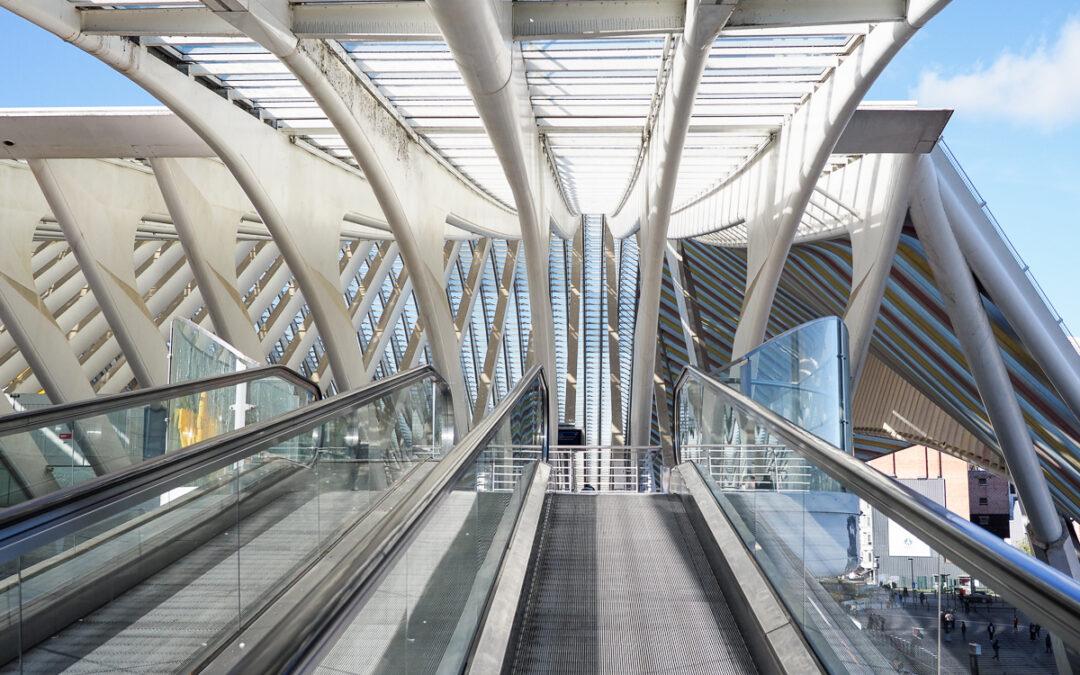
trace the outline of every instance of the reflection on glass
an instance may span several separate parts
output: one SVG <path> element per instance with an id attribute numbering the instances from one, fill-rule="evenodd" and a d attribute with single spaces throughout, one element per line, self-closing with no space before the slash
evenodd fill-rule
<path id="1" fill-rule="evenodd" d="M 190 381 L 234 372 L 257 366 L 258 361 L 243 354 L 222 339 L 193 322 L 183 318 L 175 318 L 171 324 L 170 337 L 170 365 L 169 382 L 176 383 Z"/>
<path id="2" fill-rule="evenodd" d="M 138 463 L 204 441 L 240 427 L 269 419 L 314 401 L 314 392 L 273 374 L 243 383 L 209 388 L 200 392 L 156 401 L 97 415 L 85 415 L 57 424 L 0 436 L 0 464 L 5 468 L 7 480 L 0 482 L 0 507 L 7 507 Z"/>
<path id="3" fill-rule="evenodd" d="M 347 527 L 372 527 L 378 516 L 373 507 L 391 486 L 428 464 L 450 409 L 443 386 L 431 376 L 400 387 L 377 399 L 279 439 L 269 439 L 238 461 L 160 488 L 117 513 L 102 511 L 74 532 L 65 532 L 12 560 L 0 560 L 0 669 L 51 672 L 92 663 L 95 671 L 189 671 L 233 636 Z"/>
<path id="4" fill-rule="evenodd" d="M 690 371 L 677 392 L 678 445 L 681 459 L 693 463 L 828 672 L 923 673 L 968 671 L 971 657 L 989 665 L 997 639 L 999 649 L 1030 651 L 1026 632 L 1012 633 L 1012 619 L 1025 626 L 1028 618 L 1000 601 L 994 593 L 884 515 L 870 510 L 813 462 L 794 451 L 752 417 L 736 412 L 710 382 Z M 800 327 L 763 345 L 715 378 L 828 441 L 839 452 L 850 452 L 845 335 L 840 319 L 824 319 Z M 861 563 L 860 517 L 872 525 L 875 550 L 910 562 L 910 571 L 883 577 Z M 1028 659 L 1034 669 L 1044 661 L 1049 673 L 1052 661 L 1032 653 Z M 970 656 L 971 643 L 977 644 L 982 656 Z M 990 623 L 997 624 L 994 637 L 987 631 Z"/>
<path id="5" fill-rule="evenodd" d="M 416 673 L 461 672 L 484 611 L 538 457 L 529 450 L 541 446 L 544 429 L 544 388 L 538 379 L 528 389 L 466 471 L 429 511 L 430 515 L 366 598 L 315 670 L 322 673 Z"/>

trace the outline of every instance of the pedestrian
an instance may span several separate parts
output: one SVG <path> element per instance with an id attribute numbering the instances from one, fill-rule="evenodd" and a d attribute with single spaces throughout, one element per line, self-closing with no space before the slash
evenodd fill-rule
<path id="1" fill-rule="evenodd" d="M 1014 633 L 1018 633 L 1018 620 L 1017 616 L 1014 615 L 1012 623 L 1014 631 Z"/>
<path id="2" fill-rule="evenodd" d="M 991 620 L 988 625 L 987 629 L 989 634 L 990 639 L 993 641 L 996 629 L 994 624 L 992 620 Z"/>
<path id="3" fill-rule="evenodd" d="M 925 606 L 926 604 L 925 592 L 920 592 L 919 595 L 919 604 Z"/>
<path id="4" fill-rule="evenodd" d="M 996 638 L 992 643 L 992 647 L 994 652 L 993 660 L 999 660 L 999 652 L 1000 646 L 999 642 Z"/>
<path id="5" fill-rule="evenodd" d="M 1039 637 L 1041 632 L 1041 625 L 1039 624 L 1035 624 L 1035 633 L 1036 637 Z"/>
<path id="6" fill-rule="evenodd" d="M 1029 637 L 1030 641 L 1034 642 L 1036 638 L 1035 635 L 1035 628 L 1033 623 L 1029 623 Z"/>
<path id="7" fill-rule="evenodd" d="M 966 640 L 966 632 L 967 630 L 966 625 L 966 621 L 961 620 L 960 628 L 962 635 L 963 639 Z"/>
<path id="8" fill-rule="evenodd" d="M 1052 639 L 1048 631 L 1045 638 L 1045 653 L 1052 653 Z"/>

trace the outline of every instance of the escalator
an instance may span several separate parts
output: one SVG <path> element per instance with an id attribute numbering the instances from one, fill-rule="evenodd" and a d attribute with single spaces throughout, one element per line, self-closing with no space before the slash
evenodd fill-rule
<path id="1" fill-rule="evenodd" d="M 452 438 L 444 384 L 427 366 L 346 394 L 282 410 L 282 401 L 243 410 L 267 417 L 166 452 L 0 510 L 0 672 L 124 671 L 167 672 L 199 670 L 336 544 L 364 535 L 435 462 L 445 438 Z M 117 401 L 105 401 L 75 415 L 80 421 L 102 416 L 101 405 L 116 408 Z M 205 383 L 185 385 L 184 396 L 220 389 L 220 377 L 208 389 Z M 258 402 L 258 377 L 242 380 Z M 50 409 L 52 422 L 73 411 Z M 148 395 L 141 394 L 127 401 L 142 406 Z"/>
<path id="2" fill-rule="evenodd" d="M 758 672 L 744 638 L 681 500 L 675 495 L 611 495 L 553 494 L 546 496 L 540 542 L 524 598 L 520 627 L 508 655 L 514 673 L 614 672 L 747 673 Z"/>
<path id="3" fill-rule="evenodd" d="M 318 672 L 322 673 L 517 672 L 933 672 L 953 667 L 941 649 L 928 661 L 921 645 L 879 627 L 870 605 L 846 596 L 849 494 L 855 494 L 970 571 L 1073 648 L 1080 642 L 1080 585 L 882 475 L 749 395 L 699 372 L 688 372 L 676 395 L 678 466 L 656 466 L 651 455 L 617 463 L 606 450 L 556 462 L 546 448 L 547 391 L 542 371 L 534 365 L 489 415 L 454 444 L 445 384 L 428 368 L 400 374 L 361 390 L 320 401 L 0 513 L 0 573 L 4 603 L 3 672 L 121 671 L 162 672 Z M 591 481 L 615 490 L 581 493 L 569 475 L 595 454 L 599 473 L 632 469 L 632 479 Z"/>
<path id="4" fill-rule="evenodd" d="M 957 562 L 1072 649 L 1080 642 L 1080 585 L 882 474 L 739 391 L 692 369 L 682 383 L 680 465 L 665 469 L 661 489 L 575 493 L 557 467 L 530 455 L 527 416 L 512 408 L 496 409 L 488 429 L 470 434 L 456 449 L 458 468 L 442 467 L 426 508 L 415 512 L 376 567 L 367 570 L 310 635 L 293 643 L 287 656 L 255 661 L 259 669 L 327 673 L 466 672 L 560 673 L 745 672 L 918 673 L 967 672 L 967 646 L 917 636 L 895 620 L 883 627 L 872 586 L 850 582 L 848 562 L 850 496 L 854 494 L 916 534 L 941 555 Z M 700 453 L 708 443 L 729 453 L 733 446 L 702 436 L 706 414 L 755 440 L 740 449 L 770 447 L 768 476 L 756 458 L 747 461 L 757 480 L 718 475 L 716 467 L 732 468 Z M 516 481 L 491 482 L 515 466 Z M 642 485 L 653 481 L 613 480 L 605 484 Z"/>

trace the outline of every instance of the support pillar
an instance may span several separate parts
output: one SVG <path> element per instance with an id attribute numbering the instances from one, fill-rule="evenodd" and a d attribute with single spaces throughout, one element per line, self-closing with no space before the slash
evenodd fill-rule
<path id="1" fill-rule="evenodd" d="M 168 355 L 164 339 L 139 293 L 133 263 L 136 228 L 142 218 L 152 212 L 164 210 L 159 196 L 126 181 L 123 185 L 115 181 L 115 172 L 102 171 L 99 162 L 92 160 L 67 159 L 63 160 L 31 160 L 30 165 L 75 255 L 98 304 L 109 323 L 139 384 L 144 387 L 162 386 L 168 382 Z"/>
<path id="2" fill-rule="evenodd" d="M 223 165 L 203 160 L 158 158 L 150 161 L 193 274 L 205 300 L 215 331 L 219 336 L 255 361 L 263 361 L 265 356 L 246 307 L 240 294 L 234 257 L 238 229 L 243 213 L 233 206 L 247 201 Z"/>
<path id="3" fill-rule="evenodd" d="M 635 329 L 633 382 L 631 392 L 629 441 L 636 445 L 645 445 L 649 441 L 654 395 L 653 378 L 655 373 L 662 272 L 674 195 L 680 164 L 698 87 L 714 41 L 735 8 L 735 2 L 715 4 L 694 0 L 686 2 L 686 22 L 659 113 L 660 129 L 655 129 L 648 160 L 659 168 L 658 177 L 647 200 L 647 215 L 641 223 L 639 238 L 640 291 Z"/>
<path id="4" fill-rule="evenodd" d="M 959 246 L 977 276 L 1065 403 L 1080 421 L 1080 356 L 1052 315 L 1049 309 L 982 209 L 983 204 L 977 202 L 941 149 L 937 148 L 931 154 L 937 173 L 944 208 Z"/>
<path id="5" fill-rule="evenodd" d="M 924 248 L 947 312 L 993 427 L 999 446 L 1028 518 L 1033 547 L 1038 557 L 1075 578 L 1080 578 L 1080 567 L 1070 538 L 1056 509 L 996 340 L 980 299 L 971 271 L 952 232 L 940 194 L 937 174 L 930 157 L 919 158 L 914 177 L 914 191 L 911 203 L 911 217 Z"/>
<path id="6" fill-rule="evenodd" d="M 849 225 L 848 229 L 852 250 L 852 285 L 844 317 L 849 336 L 849 351 L 852 392 L 856 389 L 869 349 L 910 200 L 912 174 L 918 158 L 912 155 L 881 155 L 860 160 L 877 162 L 876 171 L 864 171 L 875 176 L 868 187 L 869 197 L 872 201 L 862 219 Z"/>

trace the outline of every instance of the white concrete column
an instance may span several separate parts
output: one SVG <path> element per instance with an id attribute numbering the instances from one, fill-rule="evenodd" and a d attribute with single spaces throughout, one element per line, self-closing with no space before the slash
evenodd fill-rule
<path id="1" fill-rule="evenodd" d="M 549 434 L 556 434 L 558 420 L 553 321 L 548 276 L 550 210 L 563 207 L 560 196 L 551 194 L 553 189 L 532 110 L 520 46 L 511 38 L 511 3 L 497 0 L 427 0 L 429 5 L 452 53 L 493 145 L 514 197 L 524 251 L 530 294 L 532 325 L 530 348 L 534 358 L 544 367 L 549 399 Z"/>
<path id="2" fill-rule="evenodd" d="M 102 163 L 92 160 L 65 159 L 61 160 L 31 160 L 30 165 L 54 214 L 79 261 L 82 270 L 140 385 L 146 387 L 165 385 L 168 378 L 168 356 L 165 342 L 138 292 L 133 263 L 135 232 L 139 222 L 147 214 L 164 210 L 158 194 L 151 194 L 141 183 L 118 180 L 119 171 L 102 171 Z"/>
<path id="3" fill-rule="evenodd" d="M 847 227 L 852 247 L 852 285 L 844 317 L 849 335 L 849 350 L 852 391 L 856 389 L 867 356 L 910 200 L 911 178 L 917 158 L 912 155 L 876 155 L 864 157 L 860 162 L 868 164 L 858 171 L 859 178 L 866 177 L 867 184 L 861 192 L 865 196 L 859 203 L 863 218 L 850 222 Z"/>
<path id="4" fill-rule="evenodd" d="M 931 158 L 924 156 L 919 159 L 915 172 L 910 214 L 923 247 L 952 325 L 987 412 L 1000 448 L 1027 515 L 1036 555 L 1065 573 L 1080 579 L 1080 563 L 1054 504 L 1000 350 L 985 312 L 971 271 L 952 232 L 941 197 L 937 173 Z"/>
<path id="5" fill-rule="evenodd" d="M 764 173 L 758 195 L 758 205 L 748 216 L 748 263 L 746 293 L 733 347 L 733 358 L 738 358 L 763 342 L 777 287 L 792 244 L 813 190 L 836 143 L 858 105 L 883 69 L 915 32 L 947 4 L 948 0 L 928 0 L 909 4 L 907 21 L 876 24 L 855 49 L 782 127 L 772 149 L 758 160 Z"/>
<path id="6" fill-rule="evenodd" d="M 216 333 L 243 353 L 257 361 L 263 361 L 265 356 L 240 293 L 234 256 L 237 232 L 243 213 L 234 206 L 248 202 L 226 168 L 218 163 L 201 160 L 160 158 L 151 160 L 151 164 L 197 283 L 206 302 Z"/>
<path id="7" fill-rule="evenodd" d="M 95 393 L 63 331 L 37 292 L 31 266 L 34 229 L 48 211 L 48 207 L 31 173 L 24 169 L 0 167 L 0 246 L 0 320 L 53 403 L 62 403 L 94 397 Z"/>
<path id="8" fill-rule="evenodd" d="M 649 162 L 660 169 L 647 200 L 647 214 L 640 227 L 639 266 L 640 291 L 636 318 L 630 412 L 629 439 L 631 443 L 645 445 L 649 440 L 654 394 L 653 380 L 655 368 L 662 272 L 674 195 L 682 154 L 699 83 L 714 41 L 733 11 L 735 3 L 710 4 L 699 0 L 688 0 L 686 8 L 686 22 L 665 91 L 658 122 L 660 128 L 655 130 L 649 149 Z M 651 174 L 651 167 L 641 169 Z"/>

